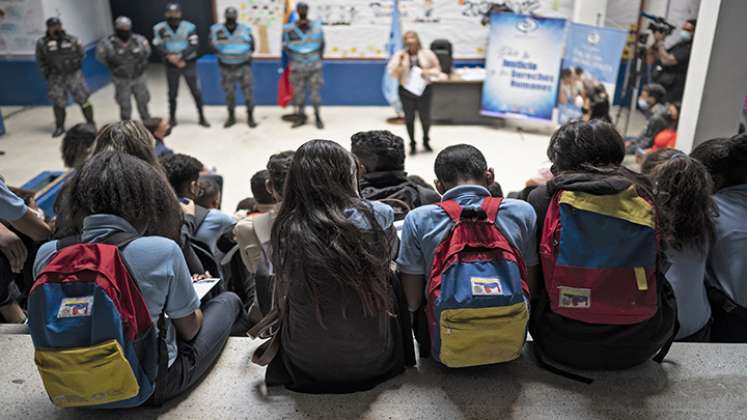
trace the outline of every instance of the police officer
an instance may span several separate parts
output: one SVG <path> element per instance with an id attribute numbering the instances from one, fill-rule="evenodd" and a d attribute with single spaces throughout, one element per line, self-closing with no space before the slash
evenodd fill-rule
<path id="1" fill-rule="evenodd" d="M 307 119 L 304 111 L 306 92 L 306 87 L 310 86 L 312 106 L 314 106 L 317 128 L 322 129 L 324 125 L 320 117 L 320 90 L 323 84 L 322 63 L 325 44 L 321 23 L 308 21 L 308 7 L 307 3 L 299 2 L 296 9 L 299 18 L 294 22 L 284 26 L 283 35 L 283 47 L 290 59 L 290 79 L 294 92 L 293 102 L 297 108 L 297 115 L 292 127 L 296 128 L 305 124 Z"/>
<path id="2" fill-rule="evenodd" d="M 112 79 L 115 89 L 115 99 L 120 108 L 120 116 L 123 121 L 131 119 L 132 111 L 131 96 L 134 95 L 140 117 L 143 121 L 150 118 L 148 107 L 150 96 L 146 83 L 144 74 L 151 51 L 150 46 L 146 38 L 141 35 L 132 33 L 132 24 L 129 18 L 122 16 L 116 19 L 114 24 L 115 34 L 106 37 L 99 42 L 96 53 L 97 59 L 108 67 L 112 74 Z"/>
<path id="3" fill-rule="evenodd" d="M 199 40 L 195 25 L 188 21 L 182 20 L 182 9 L 177 3 L 168 3 L 165 14 L 166 20 L 155 25 L 153 43 L 154 47 L 159 50 L 165 59 L 168 88 L 170 123 L 172 127 L 177 125 L 176 116 L 176 99 L 178 94 L 179 80 L 180 75 L 184 76 L 196 104 L 199 116 L 199 124 L 204 127 L 211 127 L 204 117 L 202 96 L 197 82 L 196 63 Z"/>
<path id="4" fill-rule="evenodd" d="M 66 114 L 65 108 L 70 94 L 80 106 L 87 123 L 95 125 L 92 105 L 88 100 L 90 95 L 80 70 L 84 54 L 80 41 L 75 37 L 67 34 L 63 29 L 61 21 L 54 16 L 46 21 L 47 31 L 45 35 L 36 42 L 36 59 L 48 84 L 48 96 L 53 105 L 56 128 L 51 137 L 57 137 L 65 133 L 64 125 Z"/>
<path id="5" fill-rule="evenodd" d="M 252 54 L 254 50 L 254 40 L 251 28 L 247 25 L 237 22 L 238 16 L 238 9 L 229 6 L 225 11 L 225 23 L 218 23 L 213 25 L 210 30 L 210 43 L 217 54 L 220 71 L 228 109 L 228 118 L 224 125 L 225 129 L 235 124 L 235 107 L 236 103 L 235 84 L 240 84 L 246 102 L 248 125 L 253 128 L 257 126 L 253 113 L 253 76 L 251 66 Z"/>

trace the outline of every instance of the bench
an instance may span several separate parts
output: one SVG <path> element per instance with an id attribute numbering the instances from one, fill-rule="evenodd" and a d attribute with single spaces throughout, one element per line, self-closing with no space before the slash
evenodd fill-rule
<path id="1" fill-rule="evenodd" d="M 747 346 L 736 344 L 675 344 L 666 362 L 661 365 L 651 362 L 627 371 L 591 373 L 594 383 L 587 385 L 560 377 L 538 368 L 527 352 L 516 362 L 503 365 L 455 370 L 442 368 L 429 359 L 421 361 L 420 365 L 370 391 L 345 395 L 308 395 L 291 392 L 281 388 L 266 389 L 263 384 L 264 368 L 249 363 L 249 357 L 260 342 L 245 338 L 231 338 L 217 364 L 203 381 L 185 397 L 159 408 L 144 408 L 113 412 L 55 408 L 47 397 L 33 362 L 33 349 L 29 335 L 0 335 L 0 405 L 4 419 L 162 418 L 171 419 L 255 418 L 260 419 L 351 419 L 360 418 L 383 419 L 490 419 L 527 418 L 566 419 L 598 418 L 611 419 L 699 419 L 736 418 L 743 416 L 747 407 Z"/>

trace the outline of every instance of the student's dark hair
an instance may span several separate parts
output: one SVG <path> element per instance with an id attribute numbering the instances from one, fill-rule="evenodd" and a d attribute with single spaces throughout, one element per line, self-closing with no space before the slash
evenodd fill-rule
<path id="1" fill-rule="evenodd" d="M 204 166 L 199 160 L 191 156 L 183 154 L 174 154 L 162 158 L 161 162 L 167 178 L 172 187 L 177 194 L 184 194 L 189 186 L 190 183 L 198 180 L 200 173 Z"/>
<path id="2" fill-rule="evenodd" d="M 589 99 L 589 120 L 601 120 L 607 122 L 611 122 L 611 119 L 609 115 L 610 105 L 609 96 L 606 91 L 605 87 L 601 83 L 597 83 L 588 88 L 586 93 Z"/>
<path id="3" fill-rule="evenodd" d="M 564 79 L 572 75 L 572 69 L 570 68 L 563 68 L 565 69 L 561 69 L 560 78 L 560 79 Z"/>
<path id="4" fill-rule="evenodd" d="M 647 155 L 641 165 L 641 173 L 652 178 L 654 175 L 654 171 L 664 162 L 668 161 L 674 156 L 684 154 L 684 152 L 670 148 L 663 148 L 665 149 L 660 149 Z"/>
<path id="5" fill-rule="evenodd" d="M 142 122 L 145 128 L 152 134 L 153 134 L 157 131 L 163 120 L 163 118 L 157 117 L 153 117 L 145 119 Z"/>
<path id="6" fill-rule="evenodd" d="M 728 138 L 718 138 L 707 141 L 699 145 L 691 152 L 691 156 L 703 163 L 711 175 L 715 184 L 716 190 L 747 183 L 747 134 L 741 134 Z"/>
<path id="7" fill-rule="evenodd" d="M 197 194 L 195 200 L 195 204 L 199 205 L 206 208 L 210 208 L 213 204 L 214 200 L 219 196 L 221 192 L 220 187 L 217 182 L 211 179 L 207 178 L 200 178 L 198 183 Z"/>
<path id="8" fill-rule="evenodd" d="M 243 199 L 237 204 L 236 210 L 237 212 L 239 211 L 244 210 L 250 213 L 255 211 L 257 206 L 257 201 L 252 197 L 248 197 Z"/>
<path id="9" fill-rule="evenodd" d="M 460 181 L 475 180 L 479 180 L 483 179 L 488 168 L 486 160 L 481 151 L 475 147 L 467 144 L 457 144 L 443 149 L 437 156 L 434 165 L 434 171 L 438 180 L 447 185 L 455 185 Z"/>
<path id="10" fill-rule="evenodd" d="M 686 22 L 691 24 L 693 27 L 697 27 L 697 19 L 693 18 L 691 19 L 687 19 Z"/>
<path id="11" fill-rule="evenodd" d="M 323 323 L 319 304 L 322 291 L 340 287 L 344 294 L 352 293 L 358 297 L 364 315 L 371 316 L 390 310 L 389 281 L 388 275 L 391 251 L 385 234 L 377 222 L 370 204 L 358 197 L 356 184 L 357 168 L 353 156 L 337 143 L 326 140 L 312 140 L 301 146 L 295 153 L 284 190 L 284 197 L 272 229 L 272 262 L 278 281 L 287 283 L 292 279 L 302 281 L 301 285 L 294 287 L 306 287 L 317 307 L 317 317 Z M 370 237 L 361 238 L 361 229 L 346 216 L 349 210 L 355 210 L 364 216 L 370 227 Z M 340 302 L 341 309 L 346 306 L 346 302 Z"/>
<path id="12" fill-rule="evenodd" d="M 294 157 L 295 151 L 284 151 L 270 156 L 267 167 L 269 174 L 270 183 L 275 192 L 281 196 L 283 195 L 284 185 Z"/>
<path id="13" fill-rule="evenodd" d="M 79 123 L 70 128 L 65 134 L 62 141 L 61 149 L 64 165 L 68 168 L 76 168 L 82 165 L 89 155 L 96 138 L 96 128 L 92 124 L 84 123 Z"/>
<path id="14" fill-rule="evenodd" d="M 140 234 L 149 236 L 156 235 L 178 240 L 181 224 L 181 210 L 174 194 L 163 175 L 157 168 L 137 158 L 121 152 L 113 151 L 106 151 L 95 155 L 85 163 L 69 182 L 69 209 L 73 232 L 81 232 L 84 218 L 94 214 L 112 214 L 127 220 Z"/>
<path id="15" fill-rule="evenodd" d="M 607 172 L 612 168 L 618 168 L 625 157 L 625 151 L 624 140 L 612 124 L 597 120 L 593 120 L 588 122 L 578 121 L 569 122 L 560 127 L 552 136 L 547 151 L 547 156 L 553 164 L 552 169 L 556 175 L 561 172 L 575 171 Z"/>
<path id="16" fill-rule="evenodd" d="M 657 103 L 666 103 L 666 97 L 667 93 L 665 88 L 661 84 L 655 83 L 651 83 L 643 86 L 643 91 L 647 92 L 649 96 L 655 99 Z"/>
<path id="17" fill-rule="evenodd" d="M 155 153 L 155 139 L 140 121 L 132 120 L 127 120 L 108 124 L 101 128 L 97 136 L 93 154 L 97 154 L 105 151 L 120 151 L 140 159 L 150 164 L 155 167 L 160 167 L 158 160 Z"/>
<path id="18" fill-rule="evenodd" d="M 714 218 L 717 214 L 717 208 L 712 198 L 713 184 L 711 177 L 703 164 L 679 151 L 666 160 L 660 162 L 652 171 L 655 186 L 654 190 L 659 226 L 666 245 L 676 250 L 681 250 L 686 247 L 704 252 L 708 243 L 712 241 L 715 235 Z"/>
<path id="19" fill-rule="evenodd" d="M 250 186 L 253 196 L 257 204 L 274 204 L 276 201 L 272 194 L 267 190 L 266 181 L 270 178 L 268 169 L 264 169 L 257 172 L 251 177 Z"/>
<path id="20" fill-rule="evenodd" d="M 393 171 L 404 171 L 405 155 L 404 139 L 386 130 L 375 130 L 370 131 L 358 132 L 351 137 L 351 151 L 365 167 L 368 172 Z"/>
<path id="21" fill-rule="evenodd" d="M 497 182 L 493 182 L 492 184 L 488 186 L 488 190 L 490 191 L 492 197 L 503 197 L 504 195 L 501 185 Z"/>

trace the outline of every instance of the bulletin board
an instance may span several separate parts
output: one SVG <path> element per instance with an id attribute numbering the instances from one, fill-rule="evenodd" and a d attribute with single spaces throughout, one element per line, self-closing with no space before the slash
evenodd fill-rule
<path id="1" fill-rule="evenodd" d="M 223 21 L 224 10 L 228 7 L 235 7 L 239 12 L 239 21 L 250 25 L 252 29 L 256 44 L 255 57 L 279 57 L 281 52 L 281 41 L 284 13 L 284 0 L 215 0 L 215 4 L 216 16 L 219 21 Z"/>

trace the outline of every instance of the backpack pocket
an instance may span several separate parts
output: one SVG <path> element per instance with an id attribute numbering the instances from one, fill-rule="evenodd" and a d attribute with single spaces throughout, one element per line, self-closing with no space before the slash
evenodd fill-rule
<path id="1" fill-rule="evenodd" d="M 139 386 L 132 369 L 118 341 L 112 339 L 93 346 L 61 350 L 53 349 L 37 349 L 35 353 L 35 361 L 46 390 L 53 403 L 60 407 L 76 407 L 98 405 L 129 399 L 138 395 Z"/>
<path id="2" fill-rule="evenodd" d="M 441 341 L 440 362 L 449 367 L 464 367 L 507 362 L 518 358 L 522 350 L 526 336 L 526 329 L 528 318 L 528 310 L 526 302 L 520 302 L 510 306 L 489 307 L 481 308 L 463 308 L 442 310 L 440 314 L 440 328 L 439 333 Z"/>

